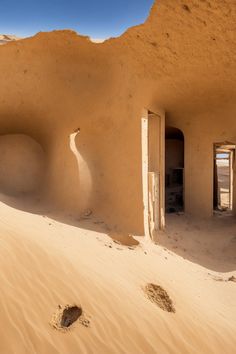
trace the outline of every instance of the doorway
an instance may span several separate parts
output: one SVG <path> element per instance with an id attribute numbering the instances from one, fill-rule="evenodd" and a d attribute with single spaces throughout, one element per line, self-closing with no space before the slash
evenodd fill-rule
<path id="1" fill-rule="evenodd" d="M 165 131 L 165 205 L 165 209 L 166 213 L 170 213 L 183 212 L 184 210 L 184 136 L 181 130 L 171 126 L 166 126 Z"/>
<path id="2" fill-rule="evenodd" d="M 233 168 L 235 157 L 235 144 L 230 143 L 226 142 L 227 143 L 218 143 L 214 144 L 214 190 L 213 207 L 216 212 L 227 212 L 225 211 L 231 212 L 233 209 L 233 187 L 234 183 L 233 178 Z"/>

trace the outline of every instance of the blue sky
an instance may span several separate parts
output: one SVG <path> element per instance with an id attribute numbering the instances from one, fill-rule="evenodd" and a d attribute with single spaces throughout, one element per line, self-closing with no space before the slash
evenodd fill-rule
<path id="1" fill-rule="evenodd" d="M 40 31 L 49 31 L 55 29 L 72 29 L 81 34 L 89 35 L 93 38 L 107 38 L 113 36 L 117 36 L 124 32 L 127 28 L 144 22 L 147 17 L 154 0 L 61 0 L 0 0 L 0 34 L 15 34 L 19 36 L 30 36 Z"/>

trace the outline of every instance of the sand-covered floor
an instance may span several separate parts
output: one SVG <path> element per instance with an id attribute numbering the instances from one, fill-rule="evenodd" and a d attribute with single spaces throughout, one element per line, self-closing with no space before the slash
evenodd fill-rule
<path id="1" fill-rule="evenodd" d="M 108 230 L 106 226 L 91 216 L 84 220 L 69 220 L 66 224 L 51 216 L 33 214 L 18 210 L 0 203 L 0 280 L 1 284 L 0 301 L 1 354 L 53 354 L 104 353 L 152 354 L 179 353 L 234 354 L 236 344 L 236 282 L 226 280 L 232 275 L 236 276 L 236 262 L 235 258 L 236 240 L 236 227 L 230 218 L 228 222 L 217 219 L 213 222 L 202 224 L 190 222 L 183 216 L 172 215 L 168 219 L 167 233 L 160 235 L 161 246 L 152 244 L 139 237 L 140 245 L 134 246 L 127 241 L 127 246 L 120 245 L 107 235 L 126 240 L 123 236 Z M 67 332 L 53 328 L 53 319 L 60 306 L 75 305 L 82 307 L 87 326 L 81 321 L 75 322 Z M 165 289 L 173 302 L 175 313 L 166 312 L 150 301 L 143 290 L 148 282 L 159 285 Z"/>

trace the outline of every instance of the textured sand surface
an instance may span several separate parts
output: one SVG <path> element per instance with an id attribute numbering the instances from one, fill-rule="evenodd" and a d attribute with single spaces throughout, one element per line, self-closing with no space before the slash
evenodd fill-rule
<path id="1" fill-rule="evenodd" d="M 68 219 L 67 224 L 55 221 L 55 217 L 51 218 L 19 211 L 1 203 L 0 238 L 0 262 L 1 272 L 0 315 L 1 331 L 0 352 L 9 354 L 56 353 L 64 354 L 91 353 L 180 353 L 233 354 L 235 349 L 236 308 L 235 304 L 236 286 L 234 282 L 223 281 L 235 274 L 235 257 L 228 255 L 226 250 L 215 272 L 216 258 L 204 252 L 205 243 L 208 235 L 206 231 L 197 230 L 199 246 L 190 232 L 181 230 L 176 221 L 173 222 L 180 233 L 178 237 L 171 232 L 164 237 L 171 242 L 164 247 L 146 243 L 139 237 L 140 245 L 133 247 L 123 246 L 115 242 L 103 231 L 107 227 L 92 218 L 82 221 Z M 73 305 L 81 306 L 89 323 L 89 328 L 77 321 L 65 333 L 52 327 L 52 319 L 60 306 Z M 173 302 L 176 313 L 168 313 L 149 300 L 143 289 L 147 283 L 154 283 L 164 288 Z M 169 250 L 173 244 L 177 245 L 177 252 L 183 252 L 185 259 Z M 184 237 L 189 242 L 187 250 L 182 247 L 180 240 Z M 235 234 L 235 226 L 228 227 L 228 234 Z M 195 258 L 195 264 L 188 259 L 189 255 Z M 210 263 L 208 267 L 201 265 L 204 261 Z M 205 258 L 200 260 L 199 253 Z M 189 225 L 184 221 L 181 225 Z M 235 239 L 231 247 L 236 245 Z M 191 250 L 190 244 L 195 245 Z"/>

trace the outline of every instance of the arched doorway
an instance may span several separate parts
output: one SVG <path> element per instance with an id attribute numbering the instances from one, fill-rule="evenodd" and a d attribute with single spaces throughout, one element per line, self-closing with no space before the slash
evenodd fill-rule
<path id="1" fill-rule="evenodd" d="M 170 126 L 166 126 L 165 131 L 165 207 L 166 213 L 170 213 L 183 212 L 184 210 L 184 137 L 183 132 L 179 129 Z"/>

